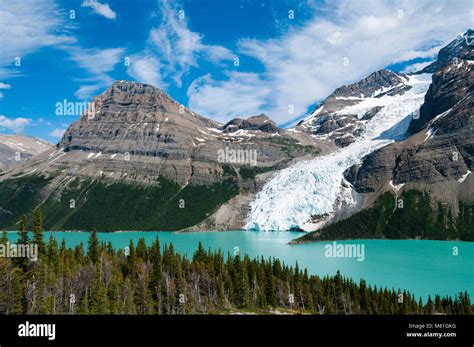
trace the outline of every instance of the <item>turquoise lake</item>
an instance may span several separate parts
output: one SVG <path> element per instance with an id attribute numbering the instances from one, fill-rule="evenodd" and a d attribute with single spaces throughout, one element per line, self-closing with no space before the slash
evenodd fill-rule
<path id="1" fill-rule="evenodd" d="M 101 241 L 111 242 L 116 249 L 124 249 L 132 238 L 136 246 L 138 239 L 143 237 L 148 245 L 158 236 L 161 243 L 173 243 L 176 251 L 191 257 L 200 240 L 206 249 L 221 250 L 225 253 L 229 252 L 233 254 L 238 247 L 241 255 L 246 254 L 252 257 L 275 257 L 292 266 L 298 261 L 300 268 L 307 268 L 309 272 L 321 276 L 334 275 L 338 269 L 343 276 L 352 278 L 357 281 L 362 277 L 372 286 L 406 289 L 425 300 L 430 294 L 451 295 L 465 290 L 474 298 L 474 243 L 457 241 L 401 240 L 372 240 L 338 241 L 337 244 L 357 244 L 364 245 L 364 261 L 359 261 L 355 258 L 325 257 L 325 246 L 333 242 L 323 242 L 293 245 L 287 243 L 303 234 L 296 232 L 269 232 L 231 231 L 229 232 L 203 232 L 185 233 L 163 232 L 131 232 L 97 233 Z M 82 242 L 87 246 L 88 232 L 53 232 L 44 234 L 47 239 L 50 234 L 60 242 L 65 239 L 67 246 L 72 247 Z M 16 240 L 16 232 L 8 232 L 12 242 Z M 458 255 L 453 255 L 453 247 L 457 247 Z"/>

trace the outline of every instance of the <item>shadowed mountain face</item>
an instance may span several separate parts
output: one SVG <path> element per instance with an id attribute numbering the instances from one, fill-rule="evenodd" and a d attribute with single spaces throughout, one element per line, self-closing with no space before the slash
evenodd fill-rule
<path id="1" fill-rule="evenodd" d="M 347 174 L 358 192 L 377 192 L 391 179 L 394 184 L 429 185 L 442 200 L 456 201 L 458 194 L 473 200 L 473 187 L 469 173 L 474 170 L 473 162 L 474 150 L 474 46 L 467 46 L 459 45 L 463 50 L 456 50 L 458 55 L 449 62 L 432 66 L 442 66 L 432 75 L 432 82 L 420 110 L 419 118 L 412 120 L 409 129 L 413 135 L 403 142 L 393 144 L 379 150 L 367 156 L 361 166 L 353 168 Z M 435 183 L 441 184 L 453 181 L 457 182 L 450 189 L 446 188 L 441 192 Z M 446 47 L 452 48 L 459 38 Z M 450 194 L 442 194 L 449 190 Z"/>
<path id="2" fill-rule="evenodd" d="M 447 45 L 440 50 L 437 57 L 437 60 L 420 71 L 419 73 L 434 73 L 443 68 L 447 64 L 456 58 L 469 59 L 470 51 L 474 43 L 474 29 L 468 29 L 464 34 L 459 36 Z"/>

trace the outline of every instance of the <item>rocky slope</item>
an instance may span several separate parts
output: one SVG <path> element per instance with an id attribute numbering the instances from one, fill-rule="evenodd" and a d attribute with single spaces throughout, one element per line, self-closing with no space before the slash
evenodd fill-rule
<path id="1" fill-rule="evenodd" d="M 37 138 L 16 134 L 0 134 L 0 171 L 6 171 L 22 164 L 28 159 L 41 153 L 53 147 L 53 145 L 43 140 Z"/>
<path id="2" fill-rule="evenodd" d="M 242 228 L 265 230 L 318 230 L 307 235 L 305 240 L 357 237 L 470 238 L 474 223 L 473 160 L 473 64 L 472 29 L 440 51 L 437 61 L 418 73 L 408 75 L 386 70 L 377 71 L 356 83 L 336 89 L 312 114 L 292 129 L 282 129 L 264 115 L 236 118 L 223 125 L 195 113 L 174 101 L 166 93 L 150 85 L 119 80 L 93 100 L 93 112 L 82 116 L 79 121 L 70 126 L 57 146 L 4 173 L 0 178 L 0 226 L 12 227 L 21 213 L 30 213 L 38 205 L 45 214 L 45 224 L 48 229 L 153 230 L 222 230 Z M 406 200 L 406 210 L 398 210 L 398 199 Z"/>
<path id="3" fill-rule="evenodd" d="M 349 118 L 355 121 L 350 125 L 344 126 L 340 131 L 340 137 L 335 137 L 335 141 L 341 138 L 351 138 L 350 142 L 329 154 L 320 156 L 310 160 L 299 162 L 275 174 L 257 195 L 248 217 L 246 227 L 250 229 L 283 231 L 291 229 L 314 230 L 356 211 L 362 207 L 363 198 L 344 178 L 344 171 L 362 160 L 365 156 L 382 147 L 405 136 L 410 121 L 421 105 L 431 80 L 429 74 L 415 75 L 406 77 L 387 71 L 380 71 L 351 86 L 340 88 L 329 97 L 308 120 L 293 130 L 297 133 L 320 131 L 318 123 L 325 124 L 331 119 L 345 120 Z M 335 99 L 334 95 L 346 95 L 354 92 L 361 97 L 348 96 L 344 99 Z M 339 131 L 329 130 L 332 136 L 339 136 Z M 330 107 L 330 114 L 325 111 L 326 107 Z M 357 133 L 352 132 L 354 128 L 358 129 Z M 320 138 L 321 134 L 312 136 Z"/>
<path id="4" fill-rule="evenodd" d="M 305 241 L 324 238 L 341 238 L 341 234 L 350 237 L 361 237 L 354 234 L 356 226 L 366 231 L 365 237 L 373 237 L 377 227 L 368 228 L 371 219 L 367 217 L 372 210 L 388 205 L 381 202 L 381 196 L 388 191 L 397 197 L 410 196 L 418 196 L 408 208 L 417 209 L 422 201 L 433 211 L 431 216 L 417 226 L 406 220 L 405 224 L 410 226 L 412 231 L 404 237 L 447 238 L 474 239 L 474 181 L 471 174 L 474 168 L 474 45 L 466 44 L 473 32 L 469 29 L 464 36 L 456 39 L 440 51 L 438 61 L 422 71 L 434 71 L 431 84 L 427 92 L 418 117 L 414 117 L 409 126 L 409 131 L 412 135 L 403 140 L 384 147 L 366 156 L 361 163 L 354 165 L 345 172 L 345 178 L 364 199 L 364 206 L 372 209 L 365 210 L 337 225 L 304 237 Z M 431 225 L 436 229 L 446 233 L 424 235 L 422 225 Z M 392 237 L 395 233 L 386 229 L 387 234 L 381 233 L 376 237 Z M 394 215 L 398 213 L 396 205 L 390 212 Z M 423 198 L 418 192 L 422 192 L 427 198 Z M 417 235 L 413 230 L 420 230 Z M 439 223 L 440 218 L 446 222 Z M 462 220 L 461 227 L 457 221 Z"/>
<path id="5" fill-rule="evenodd" d="M 408 76 L 387 70 L 381 70 L 371 74 L 367 77 L 356 83 L 336 89 L 329 97 L 325 99 L 309 117 L 299 123 L 292 131 L 306 133 L 319 140 L 325 140 L 332 143 L 339 147 L 344 147 L 349 145 L 354 142 L 363 135 L 366 129 L 366 124 L 385 106 L 383 97 L 402 95 L 413 87 L 409 83 Z"/>
<path id="6" fill-rule="evenodd" d="M 46 212 L 59 204 L 63 214 L 45 217 L 49 227 L 80 229 L 90 226 L 78 217 L 87 211 L 91 220 L 95 208 L 102 208 L 106 201 L 125 214 L 129 208 L 139 215 L 138 204 L 154 217 L 144 225 L 138 219 L 135 223 L 115 224 L 112 217 L 116 213 L 110 205 L 109 222 L 100 224 L 107 217 L 96 215 L 96 225 L 110 231 L 125 228 L 168 229 L 184 229 L 213 218 L 210 222 L 217 229 L 242 228 L 242 219 L 231 222 L 216 210 L 230 199 L 235 197 L 230 204 L 242 194 L 253 194 L 271 172 L 284 167 L 296 158 L 315 155 L 319 151 L 313 139 L 301 137 L 279 128 L 263 114 L 245 119 L 237 118 L 223 125 L 195 113 L 171 99 L 166 93 L 150 85 L 125 81 L 119 81 L 93 100 L 93 106 L 68 128 L 57 147 L 42 154 L 21 167 L 6 173 L 1 179 L 5 191 L 17 193 L 22 189 L 15 189 L 15 180 L 28 180 L 35 174 L 45 180 L 36 191 L 37 197 L 31 201 L 31 207 L 41 204 Z M 151 197 L 138 196 L 139 201 L 134 206 L 120 201 L 117 191 L 125 196 L 131 191 L 138 191 L 144 186 L 162 197 L 162 203 L 150 201 Z M 17 201 L 4 200 L 0 205 L 9 216 L 6 227 L 20 212 L 12 209 Z M 179 205 L 185 207 L 176 210 L 174 220 L 165 222 L 172 214 L 169 209 L 175 209 Z M 92 196 L 94 189 L 104 197 L 95 201 Z M 74 209 L 68 209 L 70 198 L 74 200 Z"/>

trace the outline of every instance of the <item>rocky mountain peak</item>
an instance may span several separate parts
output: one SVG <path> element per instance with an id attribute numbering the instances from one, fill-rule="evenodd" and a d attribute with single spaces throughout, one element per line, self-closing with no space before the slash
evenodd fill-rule
<path id="1" fill-rule="evenodd" d="M 472 50 L 474 47 L 474 29 L 468 29 L 463 35 L 459 35 L 445 47 L 441 48 L 438 54 L 436 61 L 422 69 L 419 73 L 433 73 L 446 66 L 449 62 L 455 58 L 469 59 L 473 59 Z"/>
<path id="2" fill-rule="evenodd" d="M 335 97 L 371 97 L 378 91 L 383 88 L 390 88 L 402 84 L 408 80 L 407 75 L 396 73 L 389 70 L 383 69 L 372 73 L 356 83 L 341 87 L 336 89 L 332 95 L 328 98 Z"/>
<path id="3" fill-rule="evenodd" d="M 261 115 L 252 116 L 246 119 L 239 118 L 235 118 L 230 121 L 223 126 L 224 132 L 234 132 L 241 129 L 244 130 L 257 130 L 268 133 L 279 133 L 281 130 L 277 127 L 276 123 L 271 120 L 264 114 L 259 114 Z"/>
<path id="4" fill-rule="evenodd" d="M 96 113 L 119 112 L 166 112 L 177 113 L 185 111 L 190 114 L 190 112 L 174 100 L 167 94 L 158 88 L 148 84 L 121 80 L 114 82 L 109 88 L 100 95 L 94 99 L 95 103 L 95 109 Z"/>
<path id="5" fill-rule="evenodd" d="M 432 82 L 426 95 L 424 103 L 420 109 L 420 115 L 418 119 L 412 119 L 409 130 L 413 135 L 426 127 L 431 120 L 454 107 L 458 103 L 465 98 L 467 94 L 471 91 L 474 79 L 473 61 L 455 57 L 432 75 Z M 471 49 L 465 50 L 465 54 L 469 53 L 474 55 L 474 45 Z"/>
<path id="6" fill-rule="evenodd" d="M 339 147 L 344 147 L 352 143 L 365 132 L 366 124 L 382 110 L 387 104 L 394 101 L 387 99 L 393 96 L 401 95 L 408 91 L 412 88 L 412 82 L 408 76 L 403 74 L 394 72 L 386 69 L 383 69 L 372 73 L 358 82 L 338 88 L 318 106 L 311 116 L 302 121 L 297 125 L 296 130 L 302 131 L 308 133 L 313 137 L 322 140 L 329 140 Z"/>

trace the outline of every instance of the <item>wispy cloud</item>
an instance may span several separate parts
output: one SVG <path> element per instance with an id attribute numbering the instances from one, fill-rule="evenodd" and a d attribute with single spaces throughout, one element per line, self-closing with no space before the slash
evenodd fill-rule
<path id="1" fill-rule="evenodd" d="M 7 83 L 0 82 L 0 89 L 10 89 L 11 87 L 11 85 L 9 84 L 5 84 Z M 0 100 L 4 98 L 4 93 L 0 91 Z"/>
<path id="2" fill-rule="evenodd" d="M 67 130 L 63 128 L 57 128 L 48 133 L 48 135 L 54 138 L 61 138 L 65 132 Z"/>
<path id="3" fill-rule="evenodd" d="M 80 99 L 88 99 L 99 89 L 106 87 L 112 83 L 114 79 L 107 74 L 110 73 L 120 61 L 125 48 L 96 49 L 98 48 L 83 48 L 76 46 L 68 48 L 68 51 L 72 60 L 76 62 L 78 66 L 84 69 L 89 73 L 90 77 L 78 81 L 87 83 L 80 85 L 79 89 L 75 92 L 75 96 Z"/>
<path id="4" fill-rule="evenodd" d="M 428 62 L 424 62 L 416 63 L 412 64 L 405 67 L 402 72 L 405 73 L 410 73 L 422 70 L 425 67 L 432 63 L 432 61 L 426 61 Z"/>
<path id="5" fill-rule="evenodd" d="M 82 3 L 81 7 L 88 7 L 92 8 L 93 12 L 104 17 L 108 19 L 115 19 L 117 15 L 116 14 L 110 7 L 108 3 L 103 4 L 95 0 L 86 0 Z"/>
<path id="6" fill-rule="evenodd" d="M 167 84 L 162 80 L 160 72 L 160 62 L 154 56 L 148 55 L 142 56 L 136 55 L 131 57 L 131 63 L 128 69 L 128 74 L 136 80 L 141 82 L 150 84 L 162 88 L 166 88 Z"/>
<path id="7" fill-rule="evenodd" d="M 470 0 L 450 1 L 444 0 L 434 1 L 428 0 L 413 2 L 380 0 L 358 1 L 344 0 L 320 6 L 314 17 L 301 27 L 289 28 L 288 32 L 280 37 L 268 40 L 243 39 L 239 43 L 239 54 L 255 58 L 263 64 L 264 71 L 258 74 L 242 75 L 228 70 L 226 80 L 215 79 L 208 75 L 193 83 L 188 90 L 189 106 L 200 113 L 224 121 L 237 114 L 264 112 L 281 124 L 305 114 L 311 105 L 327 96 L 338 86 L 354 82 L 374 71 L 389 65 L 414 59 L 432 57 L 440 47 L 467 29 L 466 25 L 471 21 L 473 10 Z M 256 109 L 250 113 L 248 105 L 255 105 Z M 216 99 L 215 95 L 225 95 L 225 98 Z M 249 86 L 254 87 L 248 92 Z"/>
<path id="8" fill-rule="evenodd" d="M 67 28 L 64 22 L 65 17 L 55 3 L 51 0 L 26 0 L 22 1 L 3 1 L 1 6 L 0 25 L 1 38 L 0 61 L 0 75 L 4 77 L 10 77 L 18 73 L 13 67 L 14 59 L 18 57 L 22 58 L 34 52 L 43 47 L 74 42 L 75 38 L 66 32 Z"/>
<path id="9" fill-rule="evenodd" d="M 211 115 L 216 120 L 223 122 L 238 116 L 254 115 L 263 112 L 267 107 L 266 102 L 269 98 L 272 92 L 272 86 L 260 78 L 259 74 L 255 73 L 235 72 L 229 72 L 228 80 L 220 81 L 214 80 L 210 74 L 205 75 L 193 81 L 188 89 L 189 107 L 194 110 L 200 110 L 200 114 Z"/>
<path id="10" fill-rule="evenodd" d="M 44 47 L 53 47 L 67 52 L 75 63 L 89 74 L 87 78 L 78 80 L 81 84 L 75 94 L 79 99 L 87 99 L 99 89 L 108 86 L 114 80 L 108 75 L 120 60 L 124 49 L 120 48 L 101 49 L 95 48 L 84 48 L 79 45 L 75 36 L 67 31 L 73 27 L 66 20 L 66 12 L 55 4 L 53 0 L 26 0 L 19 2 L 9 1 L 2 4 L 0 19 L 0 27 L 2 48 L 0 52 L 0 76 L 7 77 L 18 75 L 18 71 L 13 64 L 16 57 L 23 59 L 25 55 L 33 53 Z M 115 18 L 115 14 L 107 4 L 101 4 L 96 1 L 86 0 L 82 5 L 91 7 L 97 12 L 109 18 Z M 0 83 L 0 89 L 7 89 L 2 87 Z"/>
<path id="11" fill-rule="evenodd" d="M 227 60 L 231 60 L 234 56 L 230 50 L 222 46 L 216 45 L 208 45 L 203 42 L 203 35 L 192 31 L 188 28 L 188 24 L 184 10 L 178 8 L 175 4 L 165 0 L 159 2 L 159 15 L 161 15 L 161 21 L 159 26 L 151 29 L 149 33 L 149 37 L 144 51 L 132 57 L 129 73 L 131 76 L 142 81 L 163 83 L 169 80 L 173 81 L 176 85 L 181 86 L 182 82 L 182 77 L 193 67 L 198 68 L 200 58 L 206 58 L 209 62 L 217 63 Z M 150 72 L 152 74 L 152 78 L 147 78 Z"/>
<path id="12" fill-rule="evenodd" d="M 10 131 L 16 133 L 20 133 L 23 131 L 24 127 L 31 123 L 31 119 L 19 117 L 20 118 L 9 118 L 3 115 L 0 115 L 0 128 L 3 132 L 5 130 Z"/>

